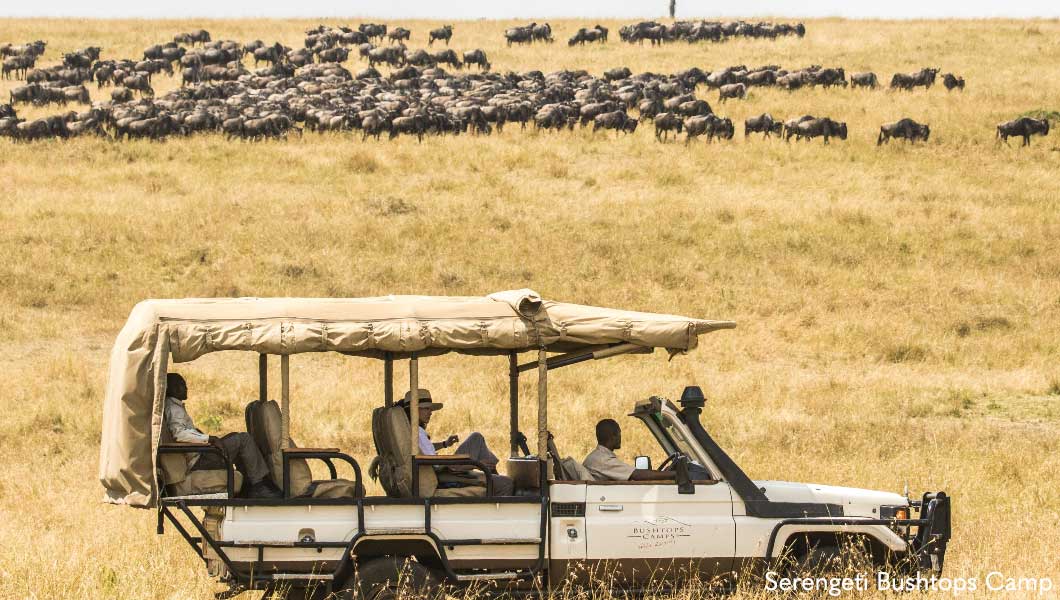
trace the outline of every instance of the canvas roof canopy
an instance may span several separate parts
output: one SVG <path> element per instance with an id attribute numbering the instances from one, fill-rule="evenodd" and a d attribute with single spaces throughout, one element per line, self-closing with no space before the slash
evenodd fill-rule
<path id="1" fill-rule="evenodd" d="M 357 299 L 251 298 L 147 300 L 136 305 L 112 347 L 102 426 L 100 476 L 108 502 L 143 507 L 153 506 L 156 499 L 155 462 L 160 436 L 168 362 L 188 362 L 213 351 L 238 350 L 281 355 L 330 351 L 365 357 L 428 355 L 450 352 L 496 355 L 544 348 L 555 353 L 625 343 L 677 353 L 696 348 L 698 336 L 715 330 L 736 327 L 731 321 L 713 321 L 670 315 L 625 311 L 544 300 L 530 289 L 500 292 L 483 297 L 392 296 Z"/>

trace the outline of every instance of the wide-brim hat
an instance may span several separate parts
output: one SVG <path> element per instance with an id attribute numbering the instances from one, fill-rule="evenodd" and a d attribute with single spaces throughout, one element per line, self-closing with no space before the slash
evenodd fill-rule
<path id="1" fill-rule="evenodd" d="M 422 388 L 418 389 L 418 408 L 423 408 L 428 407 L 432 410 L 436 411 L 443 408 L 443 404 L 438 402 L 433 402 L 429 390 Z M 411 390 L 405 394 L 403 399 L 398 404 L 401 406 L 406 407 L 411 405 L 412 395 Z"/>

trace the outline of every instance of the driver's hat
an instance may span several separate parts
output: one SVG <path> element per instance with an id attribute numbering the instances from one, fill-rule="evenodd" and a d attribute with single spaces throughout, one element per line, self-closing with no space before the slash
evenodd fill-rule
<path id="1" fill-rule="evenodd" d="M 443 404 L 438 402 L 433 402 L 429 390 L 422 388 L 418 388 L 418 402 L 417 404 L 418 408 L 425 408 L 429 407 L 431 410 L 436 411 L 443 408 Z M 407 407 L 411 406 L 412 394 L 411 390 L 405 394 L 403 399 L 397 404 L 402 407 Z"/>

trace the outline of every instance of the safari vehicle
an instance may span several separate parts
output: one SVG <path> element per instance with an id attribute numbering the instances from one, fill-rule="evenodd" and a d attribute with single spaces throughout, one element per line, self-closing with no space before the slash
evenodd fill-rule
<path id="1" fill-rule="evenodd" d="M 516 290 L 479 298 L 398 296 L 362 299 L 259 299 L 151 300 L 137 304 L 113 347 L 105 401 L 101 453 L 101 479 L 109 502 L 157 510 L 157 533 L 169 526 L 188 542 L 212 575 L 231 585 L 231 593 L 246 589 L 280 590 L 303 597 L 352 596 L 387 599 L 407 588 L 477 584 L 509 592 L 531 592 L 571 583 L 607 567 L 614 585 L 633 591 L 647 583 L 677 586 L 691 578 L 724 582 L 742 569 L 766 569 L 787 555 L 805 564 L 854 540 L 878 563 L 940 573 L 950 535 L 950 499 L 941 491 L 912 501 L 896 493 L 749 479 L 700 423 L 705 401 L 698 387 L 687 387 L 677 403 L 658 397 L 631 401 L 633 412 L 659 443 L 660 468 L 675 470 L 675 482 L 595 481 L 557 451 L 564 440 L 549 438 L 548 375 L 552 370 L 624 354 L 648 354 L 661 347 L 674 356 L 695 349 L 700 335 L 736 326 L 731 322 L 615 310 L 541 300 L 532 290 Z M 394 361 L 408 361 L 409 389 L 419 389 L 419 361 L 448 352 L 508 358 L 509 395 L 495 402 L 509 404 L 510 456 L 503 466 L 516 483 L 512 496 L 497 496 L 487 478 L 464 472 L 466 486 L 447 481 L 444 466 L 481 467 L 463 456 L 417 456 L 417 431 L 394 400 Z M 162 424 L 165 381 L 170 362 L 183 363 L 219 350 L 256 353 L 261 394 L 247 406 L 247 428 L 271 464 L 285 495 L 279 499 L 241 498 L 239 474 L 233 470 L 187 471 L 188 454 L 219 451 L 213 446 L 171 443 Z M 305 352 L 334 352 L 381 361 L 384 393 L 370 418 L 376 451 L 373 469 L 387 495 L 366 496 L 361 462 L 338 448 L 298 448 L 290 438 L 291 407 L 313 399 L 291 399 L 289 389 L 291 357 Z M 519 407 L 520 377 L 536 377 L 535 453 L 527 447 Z M 268 360 L 280 356 L 280 404 L 268 400 Z M 322 461 L 330 477 L 312 482 L 309 460 Z M 339 479 L 336 462 L 352 473 L 352 479 Z"/>

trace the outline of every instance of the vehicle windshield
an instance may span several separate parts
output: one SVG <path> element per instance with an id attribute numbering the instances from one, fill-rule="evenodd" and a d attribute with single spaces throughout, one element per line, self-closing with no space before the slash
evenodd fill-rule
<path id="1" fill-rule="evenodd" d="M 665 434 L 673 443 L 677 451 L 687 456 L 692 464 L 698 466 L 705 473 L 709 473 L 704 464 L 696 447 L 686 436 L 682 428 L 678 426 L 674 419 L 668 415 L 664 414 L 660 414 L 656 416 L 656 420 Z"/>

